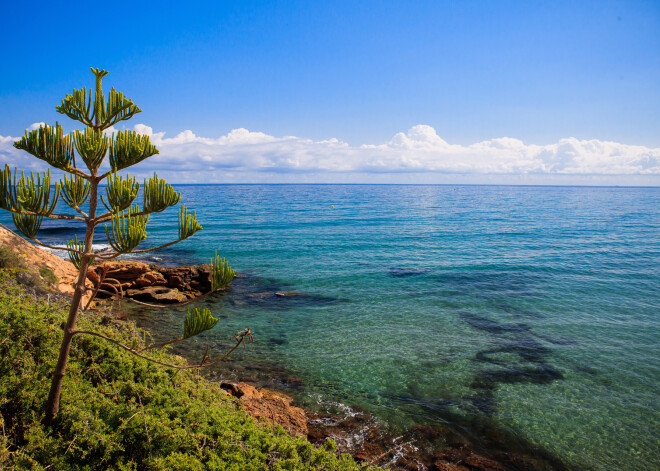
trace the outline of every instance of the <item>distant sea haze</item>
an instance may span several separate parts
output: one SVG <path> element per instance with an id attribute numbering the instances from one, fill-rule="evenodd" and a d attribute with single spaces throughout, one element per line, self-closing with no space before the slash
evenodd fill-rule
<path id="1" fill-rule="evenodd" d="M 304 185 L 177 185 L 185 205 L 196 212 L 205 229 L 186 242 L 154 254 L 161 263 L 206 263 L 216 249 L 240 274 L 229 293 L 213 301 L 212 310 L 223 317 L 217 327 L 189 348 L 190 355 L 209 343 L 219 348 L 232 342 L 231 334 L 250 326 L 256 341 L 215 375 L 257 375 L 266 383 L 269 371 L 282 370 L 303 382 L 296 399 L 311 408 L 327 400 L 364 408 L 394 429 L 404 430 L 416 424 L 448 425 L 475 443 L 483 443 L 482 430 L 496 428 L 506 440 L 488 439 L 502 447 L 523 444 L 541 449 L 574 470 L 660 470 L 660 354 L 660 188 L 520 187 L 510 186 Z M 175 333 L 181 324 L 181 311 L 172 309 L 159 313 L 141 313 L 136 319 L 160 335 Z M 176 210 L 152 216 L 146 247 L 176 238 Z M 65 222 L 45 222 L 42 240 L 61 243 L 70 236 Z M 294 291 L 302 295 L 290 297 L 273 296 L 276 291 Z"/>

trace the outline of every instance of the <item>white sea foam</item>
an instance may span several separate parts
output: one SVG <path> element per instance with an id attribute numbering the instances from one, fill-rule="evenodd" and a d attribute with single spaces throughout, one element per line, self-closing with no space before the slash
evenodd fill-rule
<path id="1" fill-rule="evenodd" d="M 68 258 L 68 254 L 67 250 L 63 249 L 55 249 L 53 248 L 41 247 L 48 251 L 61 258 L 66 259 Z M 98 252 L 102 250 L 110 248 L 110 244 L 93 244 L 92 247 L 95 252 Z M 61 243 L 62 244 L 49 244 L 54 246 L 65 247 L 65 244 Z"/>

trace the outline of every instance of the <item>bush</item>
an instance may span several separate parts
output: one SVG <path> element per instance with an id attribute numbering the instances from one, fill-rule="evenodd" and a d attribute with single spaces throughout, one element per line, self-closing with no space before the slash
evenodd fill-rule
<path id="1" fill-rule="evenodd" d="M 24 264 L 21 258 L 12 250 L 7 246 L 2 246 L 0 249 L 0 268 L 23 268 Z"/>
<path id="2" fill-rule="evenodd" d="M 64 382 L 67 391 L 52 429 L 45 428 L 41 422 L 49 385 L 47 375 L 51 372 L 62 335 L 61 326 L 66 317 L 65 302 L 53 298 L 47 303 L 30 295 L 16 282 L 13 271 L 0 269 L 0 362 L 0 469 L 113 470 L 271 470 L 349 470 L 366 469 L 346 455 L 336 456 L 331 447 L 315 448 L 304 439 L 291 437 L 281 428 L 259 423 L 243 412 L 235 399 L 224 394 L 219 387 L 188 370 L 175 370 L 150 363 L 115 347 L 107 341 L 89 336 L 74 337 L 75 348 L 71 351 L 68 374 Z M 127 344 L 141 345 L 143 334 L 131 323 L 121 322 L 96 314 L 81 314 L 79 328 L 95 330 Z M 154 357 L 169 363 L 184 361 L 164 353 L 153 352 Z"/>
<path id="3" fill-rule="evenodd" d="M 43 279 L 51 285 L 55 287 L 57 287 L 59 283 L 59 280 L 52 270 L 48 268 L 44 267 L 39 269 L 39 273 L 42 278 Z"/>

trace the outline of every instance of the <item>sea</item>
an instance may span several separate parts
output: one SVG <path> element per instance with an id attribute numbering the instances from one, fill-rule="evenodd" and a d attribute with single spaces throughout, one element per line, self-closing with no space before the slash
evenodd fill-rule
<path id="1" fill-rule="evenodd" d="M 172 265 L 207 263 L 217 250 L 239 274 L 228 291 L 203 303 L 221 320 L 214 329 L 174 350 L 197 359 L 207 346 L 217 355 L 233 345 L 235 333 L 249 326 L 255 338 L 213 372 L 214 378 L 242 379 L 268 385 L 270 377 L 287 378 L 298 403 L 314 410 L 333 404 L 366 411 L 385 428 L 403 433 L 418 424 L 448 428 L 488 454 L 488 448 L 541 450 L 569 470 L 660 470 L 660 188 L 424 185 L 175 185 L 188 209 L 195 211 L 204 230 L 180 244 L 142 256 L 153 262 Z M 139 310 L 132 317 L 160 340 L 181 334 L 185 309 L 166 308 L 160 311 Z M 177 238 L 177 211 L 171 210 L 151 216 L 145 248 Z M 67 222 L 48 220 L 39 236 L 44 242 L 59 243 L 84 230 Z M 95 243 L 105 245 L 105 232 L 99 229 Z"/>

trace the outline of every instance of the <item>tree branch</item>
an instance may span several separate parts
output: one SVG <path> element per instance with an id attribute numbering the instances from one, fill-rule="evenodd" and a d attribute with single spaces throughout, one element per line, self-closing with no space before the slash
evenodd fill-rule
<path id="1" fill-rule="evenodd" d="M 183 337 L 180 337 L 164 342 L 150 345 L 139 350 L 141 352 L 157 348 L 159 348 L 179 342 L 185 340 Z"/>
<path id="2" fill-rule="evenodd" d="M 106 255 L 102 253 L 95 254 L 96 257 L 103 260 L 111 260 L 121 255 L 129 253 L 131 254 L 138 253 L 145 253 L 154 251 L 171 246 L 180 242 L 187 239 L 177 239 L 177 240 L 155 247 L 147 249 L 137 250 L 133 250 L 129 252 L 115 252 L 111 254 Z"/>
<path id="3" fill-rule="evenodd" d="M 67 167 L 63 169 L 60 170 L 62 170 L 72 174 L 79 176 L 89 181 L 91 181 L 91 175 L 85 173 L 78 169 L 74 167 Z"/>
<path id="4" fill-rule="evenodd" d="M 33 212 L 32 211 L 22 210 L 7 209 L 8 211 L 19 214 L 25 214 L 25 215 L 46 217 L 51 219 L 70 220 L 76 220 L 85 222 L 85 218 L 78 216 L 74 215 L 58 214 L 54 214 L 46 215 Z"/>
<path id="5" fill-rule="evenodd" d="M 162 249 L 167 247 L 178 243 L 186 239 L 178 239 L 176 240 L 153 248 L 138 250 L 134 250 L 130 253 L 144 253 Z"/>
<path id="6" fill-rule="evenodd" d="M 120 216 L 124 212 L 122 211 L 116 211 L 112 212 L 108 212 L 96 218 L 92 222 L 96 225 L 110 221 L 114 216 L 118 215 L 123 218 L 129 217 L 127 215 Z M 153 212 L 145 211 L 141 211 L 139 212 L 131 214 L 131 217 L 143 216 L 153 214 Z"/>
<path id="7" fill-rule="evenodd" d="M 118 297 L 121 299 L 125 300 L 144 306 L 159 309 L 161 309 L 165 306 L 161 305 L 147 303 L 130 298 L 126 298 L 115 293 L 112 293 L 102 289 L 98 289 L 98 293 L 102 293 L 111 296 Z M 169 307 L 180 307 L 195 303 L 200 301 L 206 298 L 217 291 L 211 291 L 202 295 L 191 299 L 187 301 L 175 304 L 169 305 Z M 92 290 L 92 288 L 87 288 L 87 290 Z"/>
<path id="8" fill-rule="evenodd" d="M 98 259 L 103 260 L 111 260 L 116 258 L 125 253 L 121 252 L 114 252 L 106 254 L 102 253 L 105 251 L 110 249 L 108 248 L 101 250 L 98 255 L 96 253 L 95 255 Z M 132 252 L 128 252 L 126 253 L 130 253 Z"/>
<path id="9" fill-rule="evenodd" d="M 77 206 L 72 208 L 77 211 L 79 214 L 85 218 L 88 218 L 88 215 Z"/>
<path id="10" fill-rule="evenodd" d="M 30 239 L 33 241 L 37 244 L 46 248 L 50 248 L 50 249 L 66 251 L 72 253 L 76 253 L 82 255 L 85 253 L 74 249 L 69 249 L 68 247 L 56 246 L 52 246 L 41 242 L 37 239 L 35 238 Z"/>
<path id="11" fill-rule="evenodd" d="M 235 346 L 233 347 L 219 359 L 210 362 L 206 352 L 198 365 L 187 365 L 185 366 L 169 364 L 143 355 L 138 351 L 125 345 L 120 342 L 102 334 L 92 331 L 78 330 L 74 330 L 72 335 L 83 334 L 95 336 L 104 339 L 137 356 L 151 362 L 167 367 L 177 369 L 195 369 L 210 366 L 224 360 L 239 347 L 241 343 L 245 344 L 245 339 L 247 338 L 253 341 L 252 333 L 248 327 L 245 330 L 240 332 L 234 336 L 237 342 Z"/>
<path id="12" fill-rule="evenodd" d="M 203 362 L 207 358 L 203 358 L 202 362 L 198 365 L 187 365 L 185 366 L 168 364 L 148 357 L 141 354 L 137 351 L 125 345 L 120 342 L 102 334 L 95 332 L 91 331 L 79 330 L 75 330 L 73 333 L 74 335 L 79 334 L 83 334 L 95 336 L 106 340 L 135 355 L 148 361 L 167 367 L 178 369 L 188 369 L 199 368 L 204 366 L 208 366 Z"/>

